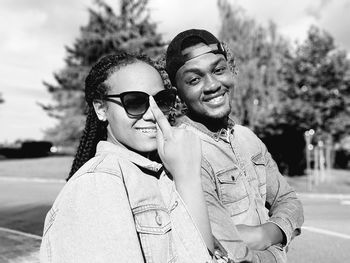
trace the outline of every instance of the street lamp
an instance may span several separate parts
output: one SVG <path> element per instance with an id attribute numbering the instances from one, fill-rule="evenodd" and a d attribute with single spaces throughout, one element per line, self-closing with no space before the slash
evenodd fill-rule
<path id="1" fill-rule="evenodd" d="M 312 129 L 308 129 L 310 130 L 305 131 L 304 136 L 306 143 L 306 172 L 308 179 L 308 186 L 311 191 L 311 172 L 310 174 L 311 168 L 310 152 L 313 150 L 313 145 L 311 144 L 312 138 L 312 137 L 315 133 L 316 132 Z"/>

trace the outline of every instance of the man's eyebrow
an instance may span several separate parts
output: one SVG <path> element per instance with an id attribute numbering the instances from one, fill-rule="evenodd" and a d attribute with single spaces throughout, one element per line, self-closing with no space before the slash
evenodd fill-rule
<path id="1" fill-rule="evenodd" d="M 192 67 L 192 68 L 185 69 L 182 73 L 182 74 L 191 73 L 201 74 L 202 72 L 201 68 L 196 67 Z M 224 62 L 226 61 L 225 58 L 220 56 L 221 57 L 219 57 L 208 65 L 208 68 L 212 68 L 216 66 L 220 63 L 224 61 Z"/>
<path id="2" fill-rule="evenodd" d="M 184 75 L 188 73 L 192 73 L 201 74 L 202 71 L 198 68 L 194 67 L 188 69 L 186 69 L 181 73 Z"/>

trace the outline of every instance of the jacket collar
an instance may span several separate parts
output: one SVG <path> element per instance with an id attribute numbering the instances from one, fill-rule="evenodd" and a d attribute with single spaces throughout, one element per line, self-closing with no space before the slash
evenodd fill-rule
<path id="1" fill-rule="evenodd" d="M 219 141 L 221 139 L 227 142 L 229 142 L 229 136 L 234 130 L 235 123 L 229 116 L 227 128 L 223 128 L 215 132 L 210 131 L 206 126 L 199 122 L 197 122 L 189 118 L 188 116 L 184 115 L 177 119 L 177 125 L 184 124 L 192 127 L 207 135 L 215 140 L 215 141 Z"/>
<path id="2" fill-rule="evenodd" d="M 116 139 L 113 135 L 109 125 L 107 128 L 107 141 L 101 141 L 97 144 L 96 155 L 100 155 L 104 153 L 111 153 L 117 156 L 118 158 L 130 161 L 131 162 L 140 167 L 153 172 L 160 172 L 163 166 L 159 163 L 151 160 L 143 156 L 136 152 L 132 151 L 127 148 Z"/>

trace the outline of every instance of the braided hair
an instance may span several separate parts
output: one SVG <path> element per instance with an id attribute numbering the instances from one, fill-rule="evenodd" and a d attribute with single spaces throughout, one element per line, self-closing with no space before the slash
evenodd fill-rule
<path id="1" fill-rule="evenodd" d="M 109 89 L 105 82 L 112 74 L 121 68 L 134 63 L 143 62 L 153 67 L 159 71 L 159 69 L 151 59 L 144 55 L 138 55 L 121 52 L 122 53 L 107 55 L 100 59 L 91 69 L 85 80 L 85 97 L 88 107 L 88 112 L 85 127 L 68 177 L 67 182 L 79 168 L 95 155 L 97 143 L 102 140 L 107 140 L 107 121 L 100 121 L 97 116 L 93 106 L 94 100 L 102 99 L 104 95 L 106 95 Z"/>

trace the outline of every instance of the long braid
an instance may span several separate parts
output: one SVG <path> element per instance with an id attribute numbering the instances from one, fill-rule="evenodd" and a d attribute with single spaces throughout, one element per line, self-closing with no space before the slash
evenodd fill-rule
<path id="1" fill-rule="evenodd" d="M 120 68 L 140 61 L 148 64 L 156 68 L 154 62 L 144 55 L 134 55 L 122 52 L 120 53 L 106 56 L 101 59 L 93 66 L 85 80 L 85 99 L 89 107 L 88 113 L 84 130 L 68 177 L 67 182 L 79 168 L 95 155 L 97 143 L 102 140 L 106 140 L 107 136 L 107 122 L 103 122 L 99 120 L 95 112 L 93 105 L 93 100 L 100 100 L 107 94 L 109 87 L 104 83 L 112 73 Z"/>
<path id="2" fill-rule="evenodd" d="M 105 132 L 106 125 L 100 121 L 99 121 L 93 108 L 90 108 L 88 113 L 86 122 L 82 137 L 79 144 L 76 155 L 71 168 L 67 181 L 68 181 L 73 174 L 84 164 L 95 155 L 97 145 L 98 141 L 106 139 L 106 130 Z"/>

